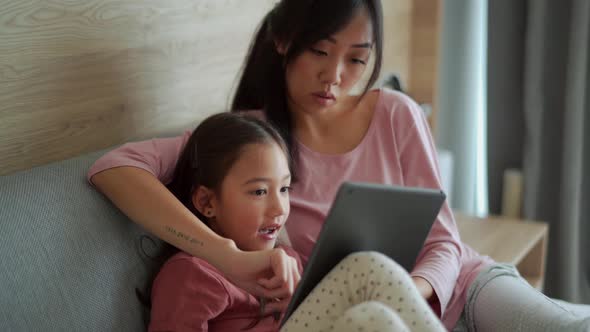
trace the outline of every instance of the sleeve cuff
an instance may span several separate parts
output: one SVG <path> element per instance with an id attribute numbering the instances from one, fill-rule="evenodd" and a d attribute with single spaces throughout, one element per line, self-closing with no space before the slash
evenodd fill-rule
<path id="1" fill-rule="evenodd" d="M 433 290 L 433 295 L 428 302 L 439 317 L 442 318 L 443 314 L 446 310 L 450 297 L 452 290 L 448 294 L 444 294 L 442 285 L 434 278 L 430 277 L 429 274 L 417 271 L 410 274 L 413 277 L 420 277 L 424 279 L 432 286 Z"/>

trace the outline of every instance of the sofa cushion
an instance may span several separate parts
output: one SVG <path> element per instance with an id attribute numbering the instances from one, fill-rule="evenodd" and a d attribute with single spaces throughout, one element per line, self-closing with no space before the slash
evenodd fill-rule
<path id="1" fill-rule="evenodd" d="M 145 330 L 145 312 L 136 297 L 135 287 L 144 287 L 149 272 L 153 269 L 153 265 L 141 252 L 139 242 L 146 243 L 142 236 L 145 232 L 121 213 L 107 199 L 88 184 L 85 175 L 89 167 L 103 152 L 91 154 L 6 176 L 0 177 L 0 263 L 0 330 L 5 331 L 136 331 Z M 147 250 L 156 250 L 147 242 Z"/>

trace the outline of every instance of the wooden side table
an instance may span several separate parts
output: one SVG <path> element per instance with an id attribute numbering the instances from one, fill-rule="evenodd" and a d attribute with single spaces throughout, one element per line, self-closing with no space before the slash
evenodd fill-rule
<path id="1" fill-rule="evenodd" d="M 498 262 L 514 264 L 523 277 L 534 287 L 542 292 L 544 279 L 547 243 L 548 237 L 548 224 L 541 222 L 537 222 L 498 217 L 477 218 L 455 211 L 455 216 L 460 235 L 463 241 L 481 254 L 489 256 Z"/>

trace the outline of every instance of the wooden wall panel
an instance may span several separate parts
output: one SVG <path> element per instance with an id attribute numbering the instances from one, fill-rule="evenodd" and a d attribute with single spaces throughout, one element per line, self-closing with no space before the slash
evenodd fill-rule
<path id="1" fill-rule="evenodd" d="M 0 3 L 0 175 L 67 158 L 127 141 L 172 133 L 193 126 L 206 115 L 226 109 L 231 91 L 254 29 L 275 0 L 178 0 L 172 1 L 150 0 L 139 1 L 125 0 L 46 0 L 8 0 Z"/>
<path id="2" fill-rule="evenodd" d="M 384 51 L 383 68 L 381 74 L 383 80 L 389 73 L 396 73 L 400 78 L 406 88 L 409 79 L 410 71 L 409 57 L 411 46 L 411 31 L 413 0 L 382 0 L 384 15 Z"/>
<path id="3" fill-rule="evenodd" d="M 0 3 L 0 175 L 64 159 L 129 141 L 170 134 L 193 127 L 207 115 L 228 108 L 230 95 L 253 32 L 263 16 L 277 0 L 142 0 L 5 0 Z M 382 78 L 392 71 L 400 76 L 408 93 L 420 102 L 428 101 L 434 87 L 432 64 L 437 60 L 432 45 L 435 26 L 428 12 L 428 0 L 382 0 L 384 11 L 385 46 Z"/>
<path id="4" fill-rule="evenodd" d="M 438 76 L 438 66 L 441 14 L 441 0 L 412 0 L 411 25 L 411 41 L 409 50 L 408 61 L 409 80 L 408 81 L 408 92 L 419 104 L 430 104 L 432 108 L 432 112 L 429 118 L 430 125 L 432 130 L 436 130 L 436 100 Z"/>
<path id="5" fill-rule="evenodd" d="M 432 112 L 429 118 L 431 128 L 435 131 L 436 115 L 436 88 L 438 77 L 438 62 L 441 0 L 382 0 L 384 11 L 384 33 L 385 41 L 383 69 L 381 73 L 381 80 L 387 79 L 391 73 L 397 74 L 401 80 L 403 90 L 420 104 L 432 104 Z"/>

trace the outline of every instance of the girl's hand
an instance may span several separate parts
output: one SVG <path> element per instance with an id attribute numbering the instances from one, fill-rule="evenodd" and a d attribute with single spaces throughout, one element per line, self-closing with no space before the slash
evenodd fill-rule
<path id="1" fill-rule="evenodd" d="M 284 311 L 288 304 L 300 279 L 300 275 L 295 258 L 287 255 L 283 249 L 277 248 L 269 250 L 255 251 L 240 251 L 234 244 L 234 248 L 226 261 L 226 265 L 220 268 L 225 274 L 231 282 L 253 295 L 257 297 L 265 298 L 269 300 L 265 306 L 265 314 Z"/>
<path id="2" fill-rule="evenodd" d="M 301 278 L 296 259 L 286 254 L 284 250 L 279 248 L 272 249 L 270 257 L 270 263 L 272 272 L 269 278 L 258 278 L 258 284 L 262 287 L 261 292 L 265 294 L 264 297 L 275 301 L 269 301 L 265 307 L 265 314 L 281 312 L 285 311 L 296 288 Z"/>

